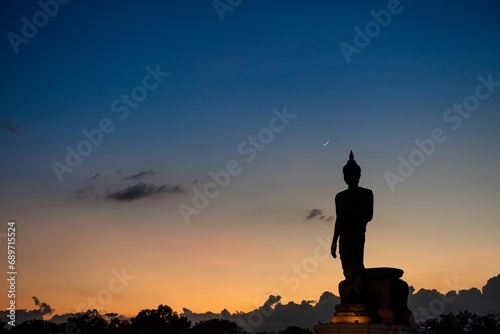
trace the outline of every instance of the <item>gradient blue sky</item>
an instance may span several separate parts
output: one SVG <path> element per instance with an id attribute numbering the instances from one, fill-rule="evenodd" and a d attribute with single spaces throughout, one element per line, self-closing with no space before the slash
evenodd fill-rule
<path id="1" fill-rule="evenodd" d="M 21 34 L 23 16 L 31 20 L 40 7 L 36 2 L 6 1 L 0 5 L 1 58 L 0 143 L 0 221 L 18 220 L 20 290 L 18 298 L 21 307 L 31 307 L 33 294 L 63 313 L 71 311 L 89 296 L 95 296 L 109 281 L 113 269 L 125 268 L 136 279 L 103 308 L 129 314 L 164 303 L 179 311 L 184 305 L 195 311 L 250 310 L 278 288 L 285 300 L 316 299 L 323 290 L 336 292 L 342 274 L 339 261 L 325 260 L 294 290 L 283 278 L 292 266 L 313 255 L 318 237 L 325 238 L 333 231 L 333 220 L 304 220 L 310 209 L 321 209 L 327 217 L 334 216 L 333 196 L 344 188 L 341 171 L 351 149 L 363 170 L 361 185 L 375 191 L 375 213 L 367 231 L 366 265 L 403 267 L 406 281 L 411 285 L 448 291 L 447 281 L 458 281 L 466 288 L 483 285 L 487 279 L 498 274 L 500 259 L 499 232 L 500 86 L 454 131 L 443 119 L 446 110 L 475 93 L 479 75 L 500 82 L 500 7 L 497 1 L 400 1 L 401 10 L 348 64 L 338 44 L 354 44 L 355 30 L 373 20 L 370 11 L 386 10 L 388 1 L 329 2 L 277 1 L 243 1 L 220 19 L 211 1 L 109 1 L 97 4 L 71 0 L 16 53 L 7 37 L 10 32 Z M 241 163 L 242 172 L 187 225 L 177 209 L 180 203 L 192 204 L 193 189 L 205 185 L 209 172 L 223 170 L 230 159 Z M 60 183 L 51 166 L 54 160 L 64 163 L 67 145 L 74 148 L 83 138 L 82 130 L 96 128 L 103 118 L 111 119 L 116 128 Z M 407 159 L 416 148 L 414 140 L 427 138 L 439 126 L 449 137 L 392 192 L 383 173 L 397 171 L 400 155 Z M 274 109 L 284 109 L 297 116 L 250 163 L 236 150 L 239 144 L 269 125 Z M 170 73 L 123 121 L 110 109 L 113 101 L 142 83 L 148 65 Z M 130 201 L 114 200 L 109 196 L 141 182 L 171 190 Z M 144 179 L 129 177 L 149 170 Z"/>

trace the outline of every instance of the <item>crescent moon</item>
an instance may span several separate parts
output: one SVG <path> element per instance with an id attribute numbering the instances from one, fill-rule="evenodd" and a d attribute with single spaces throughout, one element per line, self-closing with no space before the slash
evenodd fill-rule
<path id="1" fill-rule="evenodd" d="M 325 146 L 329 144 L 329 138 L 326 143 L 325 143 L 321 145 Z"/>

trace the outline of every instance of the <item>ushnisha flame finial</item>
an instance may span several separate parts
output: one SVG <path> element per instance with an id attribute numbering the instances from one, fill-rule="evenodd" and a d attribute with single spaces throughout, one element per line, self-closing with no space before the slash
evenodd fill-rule
<path id="1" fill-rule="evenodd" d="M 349 175 L 355 174 L 353 175 L 360 175 L 361 171 L 361 169 L 354 159 L 354 155 L 351 149 L 349 156 L 349 159 L 345 166 L 343 167 L 343 171 L 344 175 L 350 174 Z"/>

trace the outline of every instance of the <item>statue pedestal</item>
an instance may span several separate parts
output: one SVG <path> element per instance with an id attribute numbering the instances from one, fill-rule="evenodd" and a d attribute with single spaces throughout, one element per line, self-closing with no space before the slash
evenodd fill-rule
<path id="1" fill-rule="evenodd" d="M 332 323 L 351 323 L 355 324 L 372 323 L 376 323 L 377 319 L 374 315 L 373 311 L 368 305 L 364 304 L 340 304 L 335 307 L 336 310 L 335 315 L 331 320 Z"/>
<path id="2" fill-rule="evenodd" d="M 408 284 L 402 280 L 403 270 L 395 268 L 367 268 L 364 272 L 361 291 L 354 291 L 344 279 L 339 285 L 341 304 L 335 306 L 336 311 L 330 324 L 322 324 L 314 326 L 315 334 L 358 333 L 389 333 L 393 334 L 400 333 L 426 333 L 423 329 L 418 328 L 413 318 L 413 313 L 407 308 L 407 300 L 409 291 Z"/>

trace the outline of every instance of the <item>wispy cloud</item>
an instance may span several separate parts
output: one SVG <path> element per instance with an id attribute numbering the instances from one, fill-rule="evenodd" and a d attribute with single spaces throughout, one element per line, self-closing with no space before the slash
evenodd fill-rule
<path id="1" fill-rule="evenodd" d="M 129 180 L 141 180 L 146 177 L 154 175 L 154 172 L 152 171 L 145 171 L 143 172 L 137 173 L 127 177 L 124 177 L 124 179 Z"/>
<path id="2" fill-rule="evenodd" d="M 167 194 L 179 194 L 185 192 L 184 188 L 179 185 L 166 185 L 158 186 L 148 183 L 141 182 L 134 185 L 126 187 L 127 188 L 106 195 L 106 198 L 118 201 L 124 202 L 142 199 L 152 197 L 156 195 Z"/>
<path id="3" fill-rule="evenodd" d="M 88 180 L 94 180 L 101 176 L 101 173 L 97 172 L 99 173 L 94 174 L 94 176 L 93 176 Z"/>
<path id="4" fill-rule="evenodd" d="M 12 123 L 5 120 L 0 120 L 0 130 L 1 132 L 5 132 L 17 135 L 22 135 L 26 133 L 18 127 L 12 124 Z"/>
<path id="5" fill-rule="evenodd" d="M 306 212 L 306 216 L 305 221 L 313 220 L 326 221 L 330 221 L 334 219 L 334 217 L 332 216 L 325 216 L 322 209 L 312 209 L 307 211 Z"/>
<path id="6" fill-rule="evenodd" d="M 76 190 L 72 193 L 74 198 L 79 199 L 84 199 L 90 197 L 95 194 L 95 187 L 91 186 L 87 186 L 89 187 L 84 187 Z"/>

